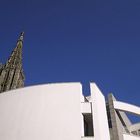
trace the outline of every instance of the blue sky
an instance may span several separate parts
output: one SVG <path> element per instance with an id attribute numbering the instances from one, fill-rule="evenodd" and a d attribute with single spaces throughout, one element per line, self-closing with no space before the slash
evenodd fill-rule
<path id="1" fill-rule="evenodd" d="M 85 95 L 89 93 L 88 86 L 90 81 L 96 82 L 106 96 L 111 91 L 118 99 L 138 105 L 140 105 L 140 1 L 138 0 L 86 0 L 11 0 L 13 1 L 5 0 L 0 0 L 0 28 L 1 26 L 0 35 L 0 59 L 3 64 L 5 62 L 14 48 L 18 37 L 21 31 L 25 31 L 23 54 L 23 65 L 26 78 L 25 82 L 26 86 L 37 84 L 57 82 L 83 82 Z"/>

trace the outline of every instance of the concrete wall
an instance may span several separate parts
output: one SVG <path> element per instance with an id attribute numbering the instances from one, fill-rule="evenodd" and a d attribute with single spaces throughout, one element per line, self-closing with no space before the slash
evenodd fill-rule
<path id="1" fill-rule="evenodd" d="M 140 115 L 140 107 L 127 103 L 118 101 L 114 101 L 114 108 L 120 110 L 124 111 L 138 115 Z"/>
<path id="2" fill-rule="evenodd" d="M 77 83 L 70 83 L 66 84 L 52 84 L 36 86 L 21 89 L 10 91 L 6 93 L 0 94 L 0 140 L 81 140 L 81 119 L 78 118 L 81 114 L 81 105 L 80 101 L 82 92 L 81 84 Z"/>

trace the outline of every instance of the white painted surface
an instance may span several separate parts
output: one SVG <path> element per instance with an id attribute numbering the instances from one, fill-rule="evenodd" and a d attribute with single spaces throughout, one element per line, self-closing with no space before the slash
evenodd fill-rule
<path id="1" fill-rule="evenodd" d="M 84 134 L 84 118 L 82 114 L 82 112 L 80 117 L 81 123 L 81 137 L 82 137 L 86 136 Z"/>
<path id="2" fill-rule="evenodd" d="M 0 94 L 0 140 L 81 140 L 81 119 L 79 119 L 81 115 L 81 104 L 80 100 L 81 100 L 82 89 L 81 84 L 77 83 L 70 83 L 66 84 L 52 84 L 36 86 L 21 89 L 10 91 L 6 93 Z"/>
<path id="3" fill-rule="evenodd" d="M 94 132 L 94 139 L 97 140 L 110 140 L 110 137 L 108 124 L 107 115 L 106 108 L 105 99 L 103 95 L 99 89 L 96 85 L 95 83 L 91 83 L 90 86 L 91 92 L 92 108 L 93 116 Z"/>
<path id="4" fill-rule="evenodd" d="M 128 112 L 133 113 L 139 115 L 140 115 L 140 107 L 138 107 L 134 105 L 122 102 L 118 101 L 113 101 L 114 105 L 114 108 L 119 110 Z"/>
<path id="5" fill-rule="evenodd" d="M 140 140 L 140 137 L 128 135 L 127 134 L 123 134 L 123 136 L 124 140 Z"/>
<path id="6" fill-rule="evenodd" d="M 94 137 L 82 137 L 81 140 L 95 140 Z"/>
<path id="7" fill-rule="evenodd" d="M 89 102 L 84 102 L 84 97 L 82 94 L 82 87 L 80 83 L 63 83 L 59 84 L 50 84 L 35 86 L 30 87 L 11 91 L 1 94 L 0 95 L 0 140 L 110 140 L 110 136 L 109 132 L 107 116 L 106 110 L 105 99 L 102 93 L 97 86 L 93 83 L 90 84 L 91 91 L 91 95 L 92 96 L 88 97 Z M 84 126 L 82 113 L 93 113 L 94 137 L 84 137 Z M 121 102 L 114 101 L 114 105 L 116 109 L 126 111 L 140 115 L 140 108 L 136 106 Z M 123 134 L 124 140 L 140 140 L 140 137 L 133 136 L 125 134 Z M 135 129 L 139 127 L 139 124 L 130 127 Z"/>
<path id="8" fill-rule="evenodd" d="M 87 114 L 91 113 L 91 103 L 87 102 L 85 102 L 83 103 L 82 101 L 81 106 L 81 112 L 84 114 L 86 114 L 89 113 Z"/>

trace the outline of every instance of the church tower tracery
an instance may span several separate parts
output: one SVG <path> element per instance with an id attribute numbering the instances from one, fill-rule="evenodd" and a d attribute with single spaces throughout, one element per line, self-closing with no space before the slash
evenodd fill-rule
<path id="1" fill-rule="evenodd" d="M 25 79 L 22 66 L 22 54 L 23 40 L 24 32 L 22 32 L 18 40 L 15 48 L 11 54 L 11 55 L 5 65 L 1 65 L 0 63 L 0 93 L 13 89 L 19 88 L 24 86 L 24 79 Z"/>

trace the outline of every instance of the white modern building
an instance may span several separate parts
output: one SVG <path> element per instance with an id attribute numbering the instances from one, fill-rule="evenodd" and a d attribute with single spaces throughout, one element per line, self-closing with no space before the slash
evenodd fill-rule
<path id="1" fill-rule="evenodd" d="M 56 84 L 50 84 L 33 86 L 19 89 L 13 90 L 0 94 L 0 140 L 140 140 L 140 123 L 132 124 L 125 113 L 126 112 L 130 112 L 135 114 L 140 115 L 140 108 L 136 106 L 127 103 L 116 101 L 113 95 L 109 95 L 107 102 L 102 93 L 94 82 L 90 84 L 90 89 L 91 95 L 88 97 L 84 97 L 82 91 L 82 85 L 79 83 L 58 83 Z"/>

